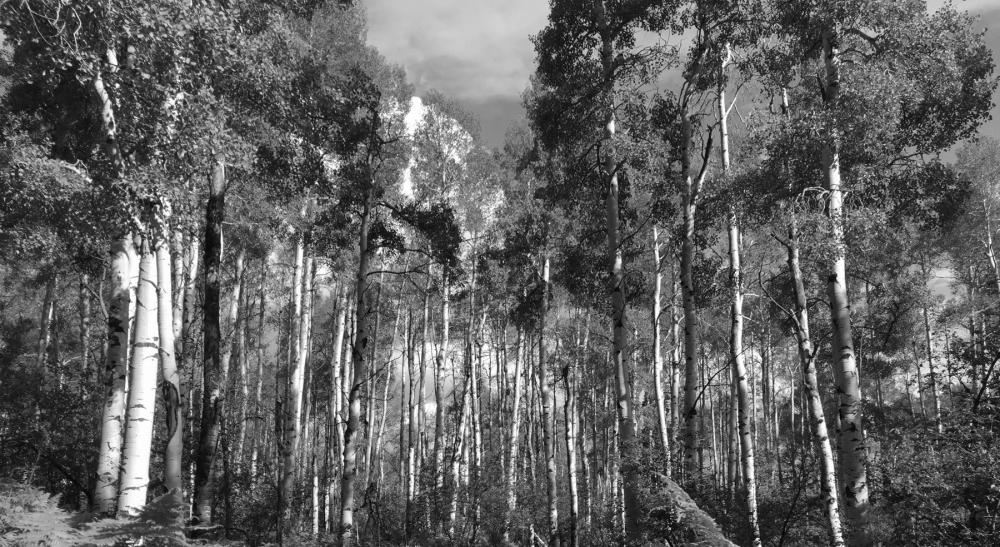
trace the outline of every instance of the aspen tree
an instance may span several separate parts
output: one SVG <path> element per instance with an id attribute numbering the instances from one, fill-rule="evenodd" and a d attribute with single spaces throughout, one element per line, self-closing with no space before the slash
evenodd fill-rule
<path id="1" fill-rule="evenodd" d="M 845 221 L 841 183 L 839 137 L 835 129 L 827 137 L 823 147 L 822 156 L 829 198 L 830 237 L 834 250 L 831 272 L 828 277 L 828 292 L 833 330 L 835 373 L 839 398 L 839 434 L 840 466 L 844 481 L 843 487 L 846 516 L 851 523 L 851 544 L 864 544 L 868 542 L 868 514 L 870 510 L 867 477 L 865 439 L 861 413 L 860 384 L 854 350 L 847 286 L 846 266 Z M 836 24 L 832 24 L 821 33 L 825 71 L 823 83 L 823 98 L 828 107 L 836 111 L 840 92 L 840 35 Z"/>
<path id="2" fill-rule="evenodd" d="M 218 442 L 222 424 L 225 382 L 221 361 L 221 332 L 220 323 L 221 301 L 221 264 L 223 252 L 223 237 L 222 228 L 225 216 L 226 177 L 224 160 L 221 154 L 216 157 L 210 178 L 203 262 L 204 266 L 204 331 L 202 412 L 194 484 L 193 512 L 197 521 L 202 524 L 210 524 L 212 520 L 212 505 L 214 500 L 216 476 L 215 469 Z"/>
<path id="3" fill-rule="evenodd" d="M 108 515 L 115 512 L 118 495 L 119 475 L 127 395 L 129 328 L 129 309 L 132 296 L 129 275 L 132 262 L 138 260 L 129 234 L 112 243 L 111 268 L 112 289 L 108 312 L 108 345 L 105 376 L 107 395 L 102 415 L 102 423 L 96 475 L 95 504 L 97 513 Z"/>
<path id="4" fill-rule="evenodd" d="M 280 492 L 280 505 L 283 522 L 291 519 L 292 498 L 297 461 L 297 454 L 300 442 L 303 395 L 305 372 L 305 359 L 303 343 L 303 311 L 308 297 L 304 295 L 304 280 L 308 278 L 306 255 L 307 240 L 305 233 L 300 233 L 296 239 L 292 288 L 291 325 L 288 340 L 291 352 L 287 385 L 287 394 L 283 404 L 283 431 L 281 451 L 282 458 Z"/>
<path id="5" fill-rule="evenodd" d="M 541 410 L 541 421 L 545 459 L 548 505 L 547 511 L 548 517 L 548 540 L 550 544 L 557 541 L 558 527 L 558 510 L 557 469 L 555 451 L 555 437 L 552 424 L 552 410 L 555 399 L 547 378 L 548 358 L 546 354 L 547 345 L 546 334 L 546 319 L 548 304 L 549 280 L 549 258 L 546 253 L 542 258 L 541 277 L 541 289 L 542 293 L 539 314 L 539 353 L 536 371 L 538 375 L 539 395 Z"/>
<path id="6" fill-rule="evenodd" d="M 506 507 L 503 524 L 503 537 L 505 545 L 511 542 L 510 531 L 513 512 L 516 508 L 517 499 L 515 487 L 519 453 L 521 417 L 521 404 L 523 387 L 522 376 L 522 331 L 518 327 L 514 355 L 514 381 L 511 408 L 511 421 L 505 480 L 506 500 Z"/>
<path id="7" fill-rule="evenodd" d="M 181 402 L 181 391 L 180 378 L 174 354 L 175 348 L 174 340 L 175 328 L 174 318 L 176 309 L 172 305 L 173 280 L 177 277 L 171 275 L 171 258 L 168 246 L 170 231 L 167 223 L 169 210 L 161 212 L 160 225 L 161 235 L 156 241 L 156 248 L 159 348 L 162 376 L 163 380 L 161 390 L 166 414 L 167 440 L 164 455 L 164 481 L 168 491 L 175 492 L 175 501 L 179 506 L 183 500 L 183 408 Z"/>
<path id="8" fill-rule="evenodd" d="M 155 405 L 159 352 L 157 280 L 157 263 L 153 248 L 148 238 L 144 238 L 140 249 L 140 277 L 137 295 L 137 307 L 134 345 L 129 381 L 128 402 L 117 513 L 132 516 L 137 515 L 145 505 L 149 478 L 149 470 L 153 433 L 153 416 Z"/>
<path id="9" fill-rule="evenodd" d="M 664 454 L 667 470 L 670 466 L 671 456 L 671 444 L 669 438 L 669 428 L 664 390 L 661 318 L 662 313 L 661 300 L 662 284 L 663 280 L 658 227 L 655 223 L 652 228 L 652 243 L 655 269 L 653 290 L 652 319 L 653 371 L 654 393 L 656 401 L 656 407 L 659 439 Z"/>
<path id="10" fill-rule="evenodd" d="M 761 546 L 761 537 L 757 505 L 757 489 L 755 471 L 755 443 L 752 437 L 748 411 L 751 403 L 743 343 L 743 288 L 740 251 L 741 237 L 737 214 L 736 204 L 731 202 L 728 217 L 728 238 L 730 269 L 730 279 L 732 290 L 730 341 L 730 359 L 733 371 L 732 376 L 736 386 L 738 414 L 738 430 L 743 478 L 748 509 L 748 517 L 752 543 L 756 547 Z M 728 127 L 729 106 L 726 101 L 725 82 L 723 77 L 718 90 L 718 106 L 720 137 L 720 153 L 724 178 L 730 175 L 730 157 Z M 724 75 L 729 59 L 728 45 L 726 49 L 726 58 L 721 61 L 721 71 Z"/>

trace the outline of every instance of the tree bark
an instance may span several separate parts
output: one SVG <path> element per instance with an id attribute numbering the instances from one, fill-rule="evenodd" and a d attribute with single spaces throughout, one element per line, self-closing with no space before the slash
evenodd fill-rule
<path id="1" fill-rule="evenodd" d="M 353 375 L 348 401 L 349 409 L 347 425 L 344 437 L 344 463 L 342 475 L 340 537 L 342 547 L 354 545 L 357 539 L 354 527 L 354 509 L 356 466 L 357 438 L 361 409 L 361 390 L 367 377 L 366 351 L 369 343 L 368 326 L 367 279 L 374 250 L 370 247 L 369 236 L 374 198 L 374 181 L 370 181 L 365 194 L 359 232 L 359 262 L 356 281 L 355 337 L 352 349 Z"/>
<path id="2" fill-rule="evenodd" d="M 922 309 L 924 328 L 926 351 L 926 356 L 928 361 L 929 375 L 932 393 L 932 402 L 934 410 L 934 417 L 936 430 L 940 434 L 944 434 L 943 425 L 941 419 L 941 408 L 938 390 L 936 372 L 933 359 L 932 334 L 929 317 L 928 303 L 924 302 Z M 930 274 L 929 268 L 923 267 L 925 278 Z"/>
<path id="3" fill-rule="evenodd" d="M 256 476 L 258 454 L 262 444 L 262 438 L 267 429 L 264 424 L 262 398 L 263 393 L 264 361 L 264 345 L 263 341 L 265 324 L 266 298 L 266 283 L 268 272 L 268 266 L 267 251 L 261 261 L 261 270 L 258 288 L 258 318 L 255 344 L 256 362 L 255 395 L 254 401 L 255 407 L 253 434 L 251 441 L 251 463 L 250 468 L 252 481 Z"/>
<path id="4" fill-rule="evenodd" d="M 748 409 L 751 403 L 743 345 L 743 287 L 741 267 L 740 240 L 740 233 L 735 203 L 731 204 L 728 217 L 728 237 L 730 261 L 730 276 L 732 291 L 730 342 L 730 357 L 733 369 L 733 379 L 736 384 L 738 412 L 738 424 L 742 469 L 748 512 L 748 521 L 753 547 L 760 547 L 761 541 L 757 504 L 757 488 L 755 472 L 755 446 L 751 434 Z M 728 178 L 730 169 L 730 159 L 727 118 L 728 112 L 724 83 L 721 83 L 718 92 L 718 105 L 720 121 L 720 150 L 724 177 Z M 724 72 L 728 61 L 723 61 L 720 69 Z"/>
<path id="5" fill-rule="evenodd" d="M 284 422 L 281 452 L 282 456 L 280 503 L 282 522 L 287 523 L 291 520 L 292 500 L 297 459 L 297 454 L 300 438 L 304 379 L 304 350 L 302 342 L 303 292 L 303 278 L 308 276 L 308 272 L 304 273 L 305 261 L 306 235 L 301 232 L 296 241 L 292 292 L 291 325 L 288 341 L 291 350 L 290 367 L 287 383 L 287 394 L 283 406 Z"/>
<path id="6" fill-rule="evenodd" d="M 652 316 L 653 371 L 654 393 L 656 401 L 659 439 L 665 458 L 665 468 L 669 470 L 671 463 L 671 457 L 665 396 L 664 392 L 661 318 L 662 267 L 660 253 L 660 247 L 658 233 L 658 226 L 654 224 L 652 228 L 654 263 L 655 272 L 654 277 Z"/>
<path id="7" fill-rule="evenodd" d="M 137 259 L 130 234 L 112 242 L 111 267 L 112 288 L 108 316 L 108 348 L 106 353 L 105 376 L 107 391 L 103 413 L 94 498 L 97 513 L 109 516 L 115 512 L 118 494 L 120 462 L 127 392 L 129 328 L 129 310 L 132 297 L 130 282 L 131 262 Z"/>
<path id="8" fill-rule="evenodd" d="M 820 480 L 821 494 L 830 527 L 830 542 L 836 547 L 844 545 L 844 539 L 841 525 L 833 453 L 828 433 L 823 405 L 818 386 L 816 366 L 816 353 L 813 348 L 809 331 L 808 304 L 799 259 L 798 235 L 794 213 L 788 228 L 789 237 L 786 245 L 788 266 L 793 280 L 795 302 L 796 338 L 799 356 L 803 369 L 803 388 L 807 404 L 812 432 L 816 448 L 820 456 L 821 471 Z"/>
<path id="9" fill-rule="evenodd" d="M 576 370 L 580 361 L 578 352 L 574 363 L 566 367 L 564 374 L 564 382 L 566 393 L 564 401 L 565 434 L 566 450 L 567 476 L 569 503 L 569 525 L 568 538 L 570 547 L 577 547 L 579 543 L 579 500 L 576 450 L 578 441 L 579 429 L 577 418 L 576 402 L 577 392 Z M 577 343 L 585 347 L 581 340 Z"/>
<path id="10" fill-rule="evenodd" d="M 520 408 L 523 388 L 521 369 L 522 365 L 521 352 L 521 330 L 518 328 L 515 350 L 514 383 L 512 397 L 510 437 L 509 438 L 509 449 L 505 480 L 506 498 L 507 505 L 504 519 L 503 532 L 504 544 L 511 544 L 510 530 L 513 513 L 516 508 L 517 499 L 516 492 L 516 473 L 520 440 L 521 412 Z"/>
<path id="11" fill-rule="evenodd" d="M 536 371 L 538 376 L 541 410 L 541 420 L 546 466 L 546 470 L 548 510 L 548 544 L 553 545 L 558 542 L 558 512 L 557 469 L 555 451 L 555 438 L 552 421 L 552 411 L 554 404 L 554 395 L 548 381 L 548 376 L 547 372 L 548 364 L 546 352 L 547 347 L 546 332 L 546 318 L 548 305 L 549 277 L 550 266 L 547 254 L 542 260 L 541 283 L 541 307 L 539 311 L 539 356 Z"/>
<path id="12" fill-rule="evenodd" d="M 209 188 L 203 261 L 204 265 L 204 335 L 202 413 L 195 474 L 194 517 L 198 523 L 206 525 L 212 523 L 212 507 L 216 484 L 216 459 L 223 412 L 225 381 L 221 364 L 221 332 L 220 323 L 221 301 L 221 266 L 223 250 L 223 236 L 222 227 L 224 223 L 226 183 L 224 159 L 220 155 L 213 166 Z"/>
<path id="13" fill-rule="evenodd" d="M 839 136 L 834 129 L 824 146 L 823 157 L 829 193 L 829 213 L 831 224 L 831 242 L 834 248 L 833 264 L 828 277 L 828 291 L 833 329 L 834 358 L 839 404 L 840 467 L 843 478 L 845 513 L 850 524 L 851 537 L 850 544 L 868 544 L 869 496 L 867 478 L 865 436 L 862 421 L 860 383 L 855 357 L 847 287 L 846 266 L 847 249 L 844 239 L 845 226 L 839 152 Z M 822 40 L 825 60 L 826 77 L 824 98 L 829 107 L 835 110 L 838 104 L 840 81 L 839 30 L 830 28 L 823 32 Z"/>
<path id="14" fill-rule="evenodd" d="M 157 268 L 156 257 L 148 239 L 144 238 L 141 249 L 140 278 L 137 294 L 137 311 L 135 325 L 135 336 L 129 384 L 127 416 L 118 502 L 118 514 L 136 516 L 145 506 L 149 477 L 149 468 L 152 444 L 159 350 L 158 333 Z"/>
<path id="15" fill-rule="evenodd" d="M 435 390 L 435 429 L 434 452 L 434 505 L 435 517 L 439 518 L 441 510 L 441 501 L 440 497 L 443 493 L 445 484 L 444 453 L 445 438 L 444 409 L 445 404 L 443 392 L 443 369 L 449 358 L 450 326 L 450 288 L 447 270 L 443 268 L 442 279 L 442 306 L 441 310 L 442 324 L 441 344 L 436 358 L 434 374 Z"/>
<path id="16" fill-rule="evenodd" d="M 39 370 L 49 370 L 52 340 L 52 328 L 55 318 L 55 294 L 58 281 L 58 274 L 52 272 L 47 275 L 42 307 L 42 311 L 39 324 L 39 336 L 37 352 L 37 360 L 36 365 Z"/>
<path id="17" fill-rule="evenodd" d="M 340 289 L 337 299 L 337 311 L 333 347 L 331 351 L 330 375 L 331 383 L 328 398 L 330 426 L 332 437 L 330 459 L 335 462 L 338 472 L 342 471 L 343 465 L 343 444 L 342 391 L 341 386 L 343 373 L 342 368 L 342 359 L 347 313 L 347 288 L 345 283 Z M 327 518 L 330 523 L 335 521 L 335 511 L 334 506 L 331 502 L 328 506 Z M 328 498 L 332 501 L 334 494 L 334 475 L 330 473 Z"/>
<path id="18" fill-rule="evenodd" d="M 615 67 L 614 40 L 604 0 L 595 2 L 596 20 L 602 43 L 601 58 L 604 86 L 602 99 L 605 119 L 603 139 L 607 148 L 603 168 L 603 175 L 608 181 L 606 204 L 607 257 L 610 274 L 609 291 L 611 295 L 613 339 L 612 348 L 612 359 L 615 368 L 616 410 L 621 439 L 619 450 L 622 459 L 624 510 L 626 517 L 626 534 L 630 541 L 637 541 L 641 535 L 641 511 L 638 494 L 638 471 L 634 453 L 634 428 L 632 399 L 628 383 L 629 372 L 623 355 L 626 346 L 624 285 L 625 271 L 620 242 L 618 160 L 615 144 L 616 134 L 615 93 Z"/>
<path id="19" fill-rule="evenodd" d="M 172 304 L 173 282 L 169 244 L 170 232 L 165 215 L 162 219 L 162 235 L 156 242 L 158 321 L 161 366 L 163 380 L 161 390 L 166 415 L 167 439 L 164 455 L 164 480 L 166 488 L 172 493 L 178 506 L 183 502 L 183 475 L 182 470 L 183 448 L 183 410 L 180 397 L 181 390 L 180 379 L 174 355 L 175 346 L 174 341 L 174 308 Z"/>

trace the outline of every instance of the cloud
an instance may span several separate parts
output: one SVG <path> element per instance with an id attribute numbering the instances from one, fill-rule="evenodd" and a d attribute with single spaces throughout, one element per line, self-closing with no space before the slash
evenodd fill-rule
<path id="1" fill-rule="evenodd" d="M 536 0 L 463 0 L 365 0 L 369 24 L 368 40 L 392 62 L 401 63 L 419 91 L 434 88 L 460 99 L 477 100 L 492 96 L 518 97 L 534 68 L 534 50 L 529 38 L 545 25 L 548 9 L 547 2 Z"/>
<path id="2" fill-rule="evenodd" d="M 523 118 L 520 96 L 534 70 L 534 49 L 529 37 L 540 31 L 546 23 L 549 3 L 544 0 L 364 0 L 368 16 L 368 39 L 389 61 L 403 65 L 419 94 L 433 88 L 460 100 L 480 116 L 484 140 L 491 145 L 502 144 L 504 133 L 510 123 Z M 986 41 L 1000 61 L 1000 11 L 995 0 L 960 0 L 954 4 L 956 8 L 981 16 L 978 23 L 987 28 Z M 1000 135 L 1000 107 L 993 109 L 994 119 L 982 128 L 985 134 Z M 928 10 L 933 11 L 945 4 L 946 0 L 928 0 Z"/>

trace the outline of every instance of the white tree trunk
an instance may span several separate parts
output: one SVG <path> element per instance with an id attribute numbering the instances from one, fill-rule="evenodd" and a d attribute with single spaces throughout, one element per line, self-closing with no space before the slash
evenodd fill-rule
<path id="1" fill-rule="evenodd" d="M 112 289 L 108 315 L 108 345 L 105 377 L 108 391 L 103 412 L 94 500 L 96 511 L 100 514 L 109 515 L 116 511 L 127 391 L 129 328 L 129 312 L 132 296 L 130 280 L 131 263 L 137 259 L 131 235 L 126 235 L 112 243 L 111 268 Z"/>
<path id="2" fill-rule="evenodd" d="M 180 379 L 174 354 L 175 345 L 174 341 L 175 327 L 180 324 L 175 322 L 175 309 L 172 304 L 172 291 L 171 258 L 168 246 L 169 231 L 164 217 L 163 235 L 156 243 L 158 315 L 158 326 L 163 383 L 161 390 L 165 408 L 167 432 L 167 443 L 164 455 L 164 481 L 168 491 L 174 492 L 176 502 L 180 504 L 183 500 L 183 475 L 182 470 L 183 448 L 183 410 L 180 397 L 181 390 Z"/>
<path id="3" fill-rule="evenodd" d="M 128 515 L 136 515 L 145 507 L 149 476 L 149 469 L 153 431 L 153 417 L 155 405 L 159 354 L 159 344 L 157 284 L 157 270 L 156 259 L 147 239 L 142 244 L 140 267 L 140 279 L 137 294 L 136 328 L 130 378 L 125 438 L 122 458 L 121 485 L 118 501 L 118 513 Z"/>
<path id="4" fill-rule="evenodd" d="M 835 130 L 828 138 L 823 153 L 829 196 L 829 213 L 831 224 L 831 242 L 835 252 L 831 271 L 828 277 L 828 296 L 830 304 L 836 381 L 840 402 L 839 406 L 840 466 L 843 478 L 845 513 L 851 524 L 851 544 L 867 544 L 869 540 L 867 531 L 870 505 L 867 480 L 865 436 L 861 411 L 860 381 L 855 357 L 847 287 L 846 266 L 845 222 L 842 193 L 838 135 Z M 822 37 L 826 67 L 825 101 L 836 110 L 840 84 L 838 43 L 839 37 L 836 29 L 827 29 Z"/>

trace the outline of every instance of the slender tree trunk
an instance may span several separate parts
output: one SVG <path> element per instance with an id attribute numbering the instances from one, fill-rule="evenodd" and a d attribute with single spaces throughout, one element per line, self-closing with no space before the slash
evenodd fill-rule
<path id="1" fill-rule="evenodd" d="M 733 369 L 733 379 L 736 383 L 738 414 L 738 427 L 742 468 L 748 511 L 748 521 L 753 547 L 760 547 L 761 543 L 756 494 L 757 489 L 755 471 L 755 446 L 751 436 L 748 410 L 751 402 L 748 384 L 743 344 L 743 290 L 740 249 L 740 232 L 735 204 L 731 204 L 728 219 L 728 236 L 732 292 L 730 343 L 730 356 Z M 724 82 L 718 90 L 718 104 L 720 119 L 720 148 L 724 177 L 729 177 L 730 161 L 727 117 L 728 113 Z M 721 68 L 724 73 L 727 61 L 724 61 Z"/>
<path id="2" fill-rule="evenodd" d="M 366 351 L 369 343 L 368 324 L 367 279 L 374 250 L 370 247 L 369 236 L 374 198 L 374 188 L 369 186 L 365 195 L 359 233 L 359 262 L 356 281 L 355 335 L 352 350 L 353 376 L 348 401 L 349 410 L 347 425 L 344 436 L 344 462 L 342 474 L 340 538 L 342 547 L 350 547 L 358 540 L 354 526 L 354 513 L 357 441 L 361 409 L 361 390 L 367 377 Z M 374 181 L 368 183 L 373 185 Z"/>
<path id="3" fill-rule="evenodd" d="M 221 156 L 216 159 L 210 180 L 204 251 L 204 334 L 202 416 L 195 475 L 194 514 L 197 521 L 202 524 L 211 524 L 216 477 L 215 464 L 223 413 L 225 381 L 221 364 L 221 332 L 220 323 L 221 301 L 221 265 L 223 250 L 223 237 L 222 228 L 224 220 L 226 183 L 224 162 Z"/>
<path id="4" fill-rule="evenodd" d="M 127 393 L 129 329 L 129 312 L 132 295 L 130 283 L 131 263 L 137 259 L 131 235 L 127 235 L 113 242 L 111 258 L 111 276 L 113 283 L 108 315 L 108 349 L 106 353 L 105 378 L 107 386 L 107 395 L 102 415 L 102 424 L 94 498 L 97 512 L 104 515 L 115 513 L 119 487 L 119 475 Z"/>
<path id="5" fill-rule="evenodd" d="M 549 278 L 549 259 L 547 254 L 543 257 L 542 272 L 542 286 L 541 308 L 539 312 L 539 356 L 537 369 L 541 408 L 541 421 L 545 454 L 547 487 L 548 511 L 548 543 L 552 545 L 558 543 L 558 512 L 557 469 L 555 451 L 555 437 L 552 421 L 552 411 L 554 404 L 554 395 L 548 381 L 547 369 L 548 365 L 546 351 L 547 347 L 546 334 L 546 319 L 548 304 Z"/>
<path id="6" fill-rule="evenodd" d="M 623 355 L 626 346 L 624 285 L 625 271 L 620 242 L 618 160 L 615 144 L 616 137 L 614 40 L 606 10 L 605 1 L 601 0 L 595 3 L 596 18 L 602 42 L 601 59 L 604 79 L 603 102 L 605 121 L 603 138 L 607 147 L 603 168 L 603 176 L 607 177 L 608 187 L 606 202 L 607 259 L 610 272 L 610 287 L 612 309 L 613 347 L 612 358 L 615 369 L 616 409 L 621 438 L 619 449 L 623 466 L 623 488 L 624 512 L 626 516 L 626 533 L 630 541 L 639 540 L 641 533 L 641 510 L 638 493 L 638 470 L 634 455 L 634 427 L 632 401 L 628 383 L 629 372 Z"/>
<path id="7" fill-rule="evenodd" d="M 247 332 L 249 328 L 250 306 L 251 300 L 247 286 L 244 264 L 245 260 L 245 249 L 241 248 L 237 258 L 236 278 L 237 286 L 235 297 L 238 307 L 234 323 L 234 338 L 232 348 L 232 353 L 236 358 L 240 377 L 238 411 L 236 419 L 237 427 L 237 440 L 235 453 L 238 457 L 242 456 L 246 433 L 247 407 L 249 395 L 250 381 L 248 367 L 249 356 L 247 354 Z"/>
<path id="8" fill-rule="evenodd" d="M 58 274 L 50 272 L 47 276 L 41 315 L 39 325 L 40 324 L 36 366 L 40 370 L 47 370 L 52 361 L 50 358 L 51 352 L 53 324 L 55 320 L 55 294 L 58 281 Z"/>
<path id="9" fill-rule="evenodd" d="M 699 193 L 706 169 L 697 178 L 691 175 L 690 144 L 693 138 L 690 120 L 685 111 L 681 120 L 683 150 L 681 154 L 682 170 L 681 176 L 685 183 L 682 199 L 684 232 L 683 233 L 681 263 L 681 290 L 684 320 L 684 358 L 685 362 L 684 427 L 684 468 L 686 478 L 691 481 L 699 481 L 704 471 L 704 466 L 701 456 L 703 449 L 703 434 L 699 412 L 699 401 L 701 394 L 699 387 L 699 363 L 697 358 L 699 349 L 698 329 L 694 287 L 695 223 Z"/>
<path id="10" fill-rule="evenodd" d="M 665 467 L 669 470 L 671 463 L 671 458 L 665 397 L 664 390 L 661 321 L 661 296 L 662 278 L 660 248 L 658 234 L 658 226 L 654 224 L 652 228 L 654 263 L 655 272 L 652 313 L 653 374 L 654 390 L 656 401 L 660 443 L 664 453 L 665 461 Z"/>
<path id="11" fill-rule="evenodd" d="M 108 393 L 102 415 L 102 426 L 95 491 L 95 499 L 98 513 L 111 515 L 116 509 L 121 451 L 127 389 L 130 313 L 132 294 L 130 287 L 132 263 L 137 261 L 131 234 L 124 234 L 121 238 L 113 241 L 111 248 L 112 279 L 116 282 L 112 288 L 112 299 L 109 307 L 106 364 Z M 91 82 L 99 103 L 103 150 L 112 163 L 114 178 L 118 179 L 124 176 L 125 167 L 118 140 L 113 101 L 106 88 L 101 71 L 97 71 Z M 109 73 L 116 71 L 118 65 L 115 50 L 109 49 L 106 54 Z"/>
<path id="12" fill-rule="evenodd" d="M 673 475 L 675 459 L 673 452 L 678 445 L 678 437 L 681 423 L 680 370 L 681 344 L 680 339 L 680 322 L 677 312 L 677 297 L 680 293 L 680 286 L 675 267 L 672 264 L 671 269 L 672 289 L 670 307 L 671 335 L 671 347 L 670 414 L 671 425 L 670 432 L 670 444 L 672 451 L 666 473 L 669 478 Z"/>
<path id="13" fill-rule="evenodd" d="M 564 379 L 566 394 L 564 403 L 565 434 L 567 466 L 567 476 L 569 495 L 569 532 L 568 537 L 570 547 L 577 547 L 579 543 L 579 499 L 576 456 L 577 438 L 579 431 L 579 425 L 577 421 L 576 398 L 577 387 L 576 374 L 576 369 L 579 365 L 579 357 L 575 363 L 566 369 Z"/>
<path id="14" fill-rule="evenodd" d="M 441 502 L 440 496 L 443 494 L 445 485 L 444 452 L 445 439 L 444 418 L 444 408 L 445 404 L 443 392 L 443 369 L 449 358 L 450 326 L 450 290 L 447 269 L 443 269 L 442 290 L 442 306 L 441 310 L 442 322 L 442 328 L 441 343 L 435 364 L 434 376 L 435 402 L 436 406 L 435 411 L 434 472 L 434 504 L 435 518 L 440 518 Z"/>
<path id="15" fill-rule="evenodd" d="M 251 480 L 256 479 L 258 454 L 262 444 L 262 438 L 267 429 L 264 425 L 262 404 L 264 369 L 264 344 L 263 339 L 264 335 L 266 302 L 266 283 L 268 272 L 268 260 L 266 251 L 261 262 L 261 270 L 258 288 L 258 320 L 255 341 L 256 365 L 255 390 L 255 396 L 254 400 L 255 408 L 253 435 L 251 443 Z"/>
<path id="16" fill-rule="evenodd" d="M 806 398 L 812 432 L 817 451 L 820 457 L 821 472 L 820 479 L 821 494 L 830 527 L 830 543 L 836 547 L 845 545 L 841 525 L 833 453 L 828 433 L 823 405 L 817 381 L 816 358 L 809 332 L 808 303 L 799 261 L 799 251 L 796 221 L 794 215 L 789 225 L 789 238 L 786 246 L 788 266 L 793 279 L 795 302 L 796 336 L 798 351 L 803 370 L 803 390 Z"/>
<path id="17" fill-rule="evenodd" d="M 137 309 L 134 346 L 129 381 L 128 403 L 120 482 L 121 487 L 118 499 L 118 514 L 135 516 L 145 507 L 149 476 L 149 470 L 153 433 L 153 417 L 155 405 L 159 350 L 157 319 L 158 310 L 157 291 L 157 268 L 156 257 L 148 239 L 143 239 L 140 255 L 140 279 L 137 294 Z"/>
<path id="18" fill-rule="evenodd" d="M 521 412 L 520 408 L 523 388 L 521 369 L 522 365 L 521 352 L 522 341 L 520 328 L 518 329 L 515 350 L 514 383 L 512 396 L 511 419 L 508 459 L 506 469 L 505 484 L 507 505 L 504 519 L 503 534 L 505 544 L 511 544 L 510 529 L 512 520 L 517 501 L 516 490 L 516 473 L 520 440 Z"/>
<path id="19" fill-rule="evenodd" d="M 451 463 L 452 487 L 448 521 L 448 536 L 454 540 L 456 536 L 455 528 L 458 510 L 459 494 L 463 484 L 462 475 L 462 469 L 466 464 L 467 444 L 467 435 L 471 394 L 470 388 L 471 370 L 471 355 L 469 351 L 470 347 L 466 344 L 466 355 L 464 359 L 464 383 L 459 415 L 458 425 L 454 440 Z"/>
<path id="20" fill-rule="evenodd" d="M 755 448 L 751 435 L 749 417 L 750 395 L 743 346 L 743 301 L 739 243 L 740 237 L 735 211 L 731 209 L 729 219 L 730 272 L 733 287 L 732 320 L 730 335 L 730 347 L 734 381 L 737 387 L 738 425 L 743 480 L 747 498 L 749 524 L 753 545 L 757 547 L 761 545 L 760 530 L 757 509 L 755 467 L 754 456 Z"/>
<path id="21" fill-rule="evenodd" d="M 93 376 L 90 355 L 91 333 L 91 297 L 89 293 L 90 275 L 81 273 L 78 292 L 80 320 L 79 330 L 81 351 L 81 368 L 84 380 L 89 382 Z"/>
<path id="22" fill-rule="evenodd" d="M 164 482 L 166 487 L 175 497 L 175 502 L 180 506 L 183 501 L 183 473 L 182 469 L 183 451 L 183 410 L 180 397 L 181 390 L 179 374 L 174 356 L 174 309 L 172 305 L 172 292 L 171 258 L 168 243 L 170 236 L 167 219 L 163 217 L 162 236 L 156 243 L 158 316 L 159 339 L 163 381 L 161 389 L 166 414 L 167 440 L 164 455 Z"/>
<path id="23" fill-rule="evenodd" d="M 330 428 L 332 436 L 330 460 L 335 462 L 338 473 L 343 467 L 343 455 L 342 384 L 342 360 L 347 313 L 347 288 L 345 283 L 340 289 L 337 299 L 336 323 L 331 354 L 330 388 L 328 398 L 328 413 L 330 417 Z M 334 497 L 334 473 L 329 473 L 328 498 L 331 502 L 328 506 L 327 522 L 335 522 L 335 510 L 332 501 Z"/>
<path id="24" fill-rule="evenodd" d="M 291 324 L 288 340 L 291 349 L 290 366 L 287 383 L 287 394 L 283 406 L 284 421 L 281 452 L 282 460 L 280 495 L 280 506 L 283 524 L 289 523 L 292 516 L 292 499 L 297 460 L 297 453 L 300 440 L 303 393 L 305 374 L 305 364 L 302 334 L 305 330 L 302 324 L 304 296 L 303 291 L 303 279 L 309 276 L 305 271 L 306 236 L 303 232 L 296 240 L 292 293 Z"/>
<path id="25" fill-rule="evenodd" d="M 823 156 L 829 193 L 829 214 L 831 222 L 831 241 L 835 252 L 831 271 L 828 277 L 828 295 L 831 311 L 837 391 L 839 395 L 840 439 L 840 466 L 844 481 L 845 514 L 850 524 L 851 537 L 850 544 L 868 544 L 869 493 L 867 481 L 865 436 L 862 422 L 860 384 L 855 358 L 847 287 L 846 262 L 847 251 L 844 238 L 845 226 L 839 152 L 839 138 L 835 129 L 824 147 Z M 839 33 L 837 29 L 831 28 L 823 32 L 823 44 L 826 68 L 825 100 L 832 109 L 837 110 L 840 82 Z"/>

